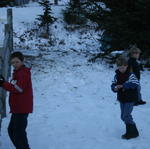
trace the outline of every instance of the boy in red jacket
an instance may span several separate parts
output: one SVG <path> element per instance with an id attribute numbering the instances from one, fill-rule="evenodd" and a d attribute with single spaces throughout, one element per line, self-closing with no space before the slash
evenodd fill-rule
<path id="1" fill-rule="evenodd" d="M 24 62 L 24 57 L 22 53 L 20 52 L 14 52 L 11 56 L 11 63 L 14 68 L 13 77 L 10 83 L 5 81 L 4 77 L 2 76 L 0 76 L 0 86 L 4 89 L 10 92 L 9 101 L 10 109 L 10 113 L 12 113 L 10 122 L 8 128 L 8 133 L 10 138 L 16 149 L 30 149 L 29 146 L 26 131 L 28 114 L 33 112 L 33 97 L 32 86 L 30 69 L 25 67 Z"/>

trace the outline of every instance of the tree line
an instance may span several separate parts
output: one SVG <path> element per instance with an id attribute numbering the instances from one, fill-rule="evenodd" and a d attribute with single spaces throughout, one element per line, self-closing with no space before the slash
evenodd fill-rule
<path id="1" fill-rule="evenodd" d="M 78 0 L 70 4 L 70 8 L 68 10 L 70 11 L 75 9 L 75 8 L 79 8 L 81 9 L 76 9 L 76 12 L 77 10 L 84 15 L 85 19 L 88 19 L 98 24 L 96 30 L 103 30 L 104 32 L 102 36 L 100 36 L 100 45 L 101 43 L 100 51 L 103 51 L 103 55 L 107 55 L 112 52 L 114 51 L 127 50 L 133 45 L 135 45 L 142 50 L 142 57 L 145 58 L 150 58 L 150 14 L 150 1 L 148 0 L 94 0 Z"/>

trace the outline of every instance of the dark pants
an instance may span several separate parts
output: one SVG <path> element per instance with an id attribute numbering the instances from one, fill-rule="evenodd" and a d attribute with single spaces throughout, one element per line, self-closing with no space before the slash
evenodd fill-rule
<path id="1" fill-rule="evenodd" d="M 141 86 L 140 85 L 137 87 L 138 93 L 138 101 L 142 100 L 141 90 Z"/>
<path id="2" fill-rule="evenodd" d="M 121 115 L 121 119 L 123 120 L 125 124 L 135 124 L 135 122 L 134 122 L 131 114 L 133 110 L 134 103 L 130 102 L 126 103 L 122 103 L 120 102 Z"/>
<path id="3" fill-rule="evenodd" d="M 13 114 L 12 113 L 11 118 L 8 128 L 8 133 L 10 138 L 12 142 L 16 148 L 17 149 L 30 149 L 28 143 L 26 131 L 27 123 L 28 114 Z"/>

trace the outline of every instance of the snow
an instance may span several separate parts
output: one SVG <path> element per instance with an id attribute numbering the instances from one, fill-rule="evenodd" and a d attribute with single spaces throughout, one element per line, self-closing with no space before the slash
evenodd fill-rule
<path id="1" fill-rule="evenodd" d="M 64 24 L 62 21 L 62 15 L 60 9 L 64 8 L 64 6 L 54 6 L 53 10 L 55 16 L 59 17 L 58 21 L 53 25 L 53 32 L 57 40 L 55 44 L 52 48 L 48 47 L 42 51 L 36 48 L 35 42 L 37 42 L 37 40 L 30 41 L 26 40 L 26 44 L 30 45 L 31 41 L 33 46 L 32 50 L 22 50 L 25 55 L 29 56 L 33 56 L 32 65 L 32 75 L 34 95 L 34 112 L 29 117 L 29 122 L 27 130 L 29 142 L 31 149 L 97 149 L 103 148 L 104 149 L 149 149 L 150 144 L 149 140 L 150 136 L 150 131 L 149 129 L 150 121 L 149 117 L 150 113 L 150 96 L 149 92 L 150 84 L 149 80 L 150 72 L 146 70 L 142 73 L 142 77 L 141 82 L 143 99 L 147 101 L 147 105 L 135 107 L 133 113 L 133 117 L 136 123 L 140 133 L 140 137 L 129 140 L 122 140 L 121 136 L 125 131 L 125 127 L 120 118 L 120 111 L 119 104 L 116 100 L 116 94 L 111 91 L 110 87 L 114 74 L 115 68 L 110 68 L 101 62 L 93 63 L 89 63 L 87 58 L 84 53 L 78 54 L 83 50 L 88 50 L 92 53 L 92 48 L 99 48 L 99 43 L 95 41 L 93 42 L 91 37 L 96 36 L 93 30 L 89 31 L 91 33 L 83 33 L 82 35 L 77 31 L 69 32 L 64 29 Z M 21 35 L 28 27 L 26 23 L 32 24 L 37 14 L 41 13 L 41 8 L 34 3 L 33 6 L 30 2 L 29 7 L 19 8 L 13 8 L 14 16 L 14 28 L 17 35 Z M 10 119 L 9 108 L 7 106 L 7 117 L 3 119 L 2 128 L 0 139 L 1 144 L 0 149 L 14 149 L 14 148 L 7 134 L 7 127 Z M 63 45 L 58 44 L 62 39 L 67 44 Z M 15 43 L 19 45 L 19 39 L 15 38 Z M 4 8 L 0 10 L 0 14 L 6 10 Z M 41 43 L 45 44 L 47 42 L 43 39 Z M 55 24 L 59 26 L 59 28 L 55 28 Z M 80 41 L 83 44 L 76 44 Z M 24 24 L 20 22 L 25 22 Z M 90 34 L 88 38 L 87 37 Z"/>

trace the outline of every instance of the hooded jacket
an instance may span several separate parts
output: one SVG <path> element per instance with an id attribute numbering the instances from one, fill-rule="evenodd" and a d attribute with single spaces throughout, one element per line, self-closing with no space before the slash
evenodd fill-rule
<path id="1" fill-rule="evenodd" d="M 138 99 L 138 93 L 137 88 L 139 84 L 139 82 L 135 75 L 134 74 L 127 71 L 124 73 L 122 73 L 118 70 L 116 70 L 116 74 L 112 83 L 111 87 L 112 91 L 116 92 L 115 89 L 114 91 L 116 85 L 123 85 L 123 88 L 119 89 L 119 91 L 117 91 L 117 101 L 118 99 L 121 102 L 125 103 L 128 102 L 136 102 Z"/>
<path id="2" fill-rule="evenodd" d="M 19 69 L 18 70 L 14 70 L 13 74 L 13 78 L 10 83 L 8 82 L 4 82 L 2 86 L 4 89 L 10 92 L 9 98 L 10 112 L 11 113 L 32 113 L 33 109 L 33 93 L 32 88 L 31 75 L 30 68 L 25 68 L 27 67 L 23 66 Z"/>

